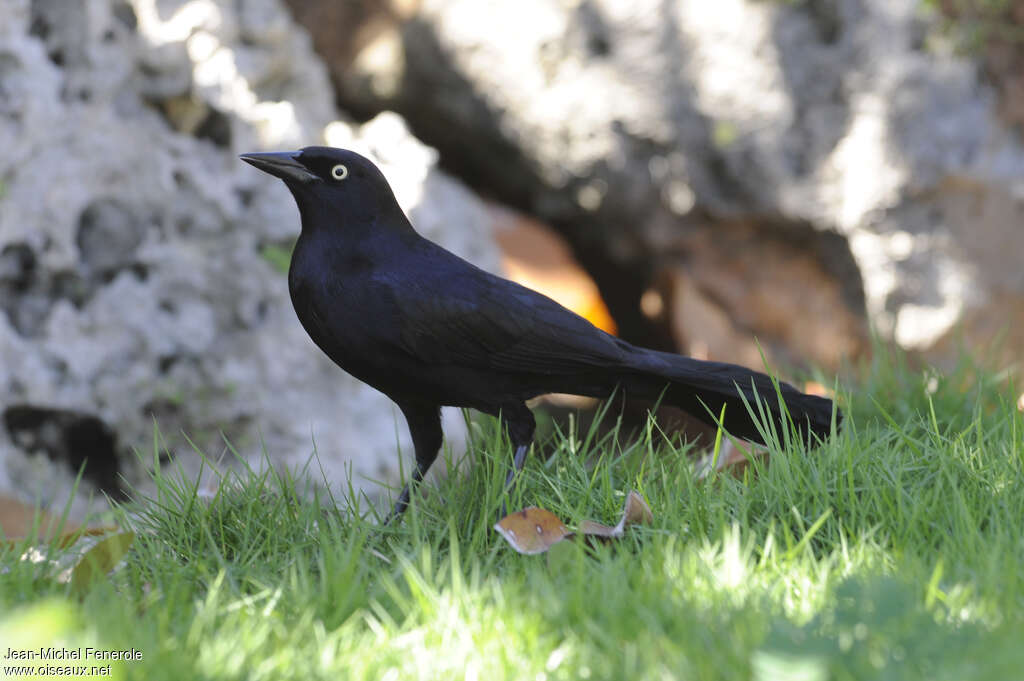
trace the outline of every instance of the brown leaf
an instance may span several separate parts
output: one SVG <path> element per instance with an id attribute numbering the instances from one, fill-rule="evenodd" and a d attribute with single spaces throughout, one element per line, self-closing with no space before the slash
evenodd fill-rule
<path id="1" fill-rule="evenodd" d="M 583 535 L 606 539 L 616 538 L 623 534 L 621 527 L 611 527 L 588 519 L 581 522 L 578 528 L 578 533 Z"/>
<path id="2" fill-rule="evenodd" d="M 631 525 L 649 525 L 653 523 L 653 514 L 649 507 L 641 495 L 636 490 L 631 490 L 626 499 L 622 521 L 620 523 L 623 527 Z"/>
<path id="3" fill-rule="evenodd" d="M 572 535 L 559 518 L 549 511 L 536 507 L 529 507 L 523 510 L 513 513 L 500 520 L 494 527 L 518 553 L 529 555 L 543 553 L 556 543 Z"/>
<path id="4" fill-rule="evenodd" d="M 134 532 L 124 532 L 106 538 L 100 541 L 82 555 L 79 561 L 71 571 L 71 586 L 73 590 L 80 593 L 94 580 L 108 573 L 118 564 L 128 551 L 135 537 Z"/>
<path id="5" fill-rule="evenodd" d="M 508 515 L 494 526 L 517 552 L 524 554 L 537 554 L 546 552 L 555 544 L 563 540 L 574 536 L 557 516 L 547 510 L 535 507 L 530 507 L 521 511 Z M 653 515 L 649 507 L 638 492 L 631 490 L 625 501 L 622 518 L 616 526 L 612 527 L 590 520 L 582 521 L 576 534 L 603 541 L 608 541 L 621 537 L 626 526 L 640 524 L 649 524 L 653 522 Z"/>
<path id="6" fill-rule="evenodd" d="M 627 496 L 624 506 L 623 514 L 618 524 L 614 528 L 588 519 L 581 522 L 577 532 L 588 537 L 593 537 L 604 540 L 622 537 L 626 526 L 639 524 L 644 525 L 653 523 L 653 515 L 649 507 L 640 494 L 632 489 Z"/>

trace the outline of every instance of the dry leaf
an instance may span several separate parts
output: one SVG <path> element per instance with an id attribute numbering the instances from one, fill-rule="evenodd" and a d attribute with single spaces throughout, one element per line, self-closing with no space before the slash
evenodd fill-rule
<path id="1" fill-rule="evenodd" d="M 83 554 L 79 561 L 72 570 L 70 579 L 72 589 L 77 592 L 81 592 L 94 580 L 108 573 L 118 564 L 128 551 L 135 537 L 134 532 L 124 532 L 103 539 Z"/>
<path id="2" fill-rule="evenodd" d="M 635 525 L 648 525 L 653 523 L 653 514 L 649 507 L 641 495 L 634 490 L 631 490 L 627 497 L 624 507 L 623 520 L 619 523 L 624 526 Z"/>
<path id="3" fill-rule="evenodd" d="M 653 515 L 649 507 L 638 492 L 631 490 L 625 501 L 622 517 L 616 527 L 611 527 L 588 519 L 581 522 L 578 531 L 582 535 L 606 540 L 623 536 L 625 527 L 639 524 L 644 525 L 653 523 Z"/>
<path id="4" fill-rule="evenodd" d="M 563 540 L 574 536 L 557 516 L 547 510 L 535 507 L 530 507 L 521 511 L 508 515 L 496 524 L 495 528 L 512 546 L 518 552 L 524 554 L 536 554 L 546 552 L 555 544 Z M 621 537 L 626 526 L 638 524 L 650 524 L 654 519 L 649 507 L 638 492 L 631 490 L 625 501 L 622 518 L 614 528 L 589 520 L 582 521 L 576 534 L 605 541 Z"/>
<path id="5" fill-rule="evenodd" d="M 601 538 L 614 538 L 622 535 L 622 529 L 618 527 L 611 527 L 588 519 L 581 522 L 578 528 L 578 532 L 583 535 Z"/>
<path id="6" fill-rule="evenodd" d="M 556 543 L 572 535 L 559 518 L 549 511 L 535 507 L 530 507 L 521 511 L 510 514 L 497 523 L 494 527 L 518 553 L 529 555 L 543 553 Z"/>

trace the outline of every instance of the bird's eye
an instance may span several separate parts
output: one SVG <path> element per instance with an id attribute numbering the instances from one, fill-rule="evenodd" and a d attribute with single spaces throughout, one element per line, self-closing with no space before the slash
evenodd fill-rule
<path id="1" fill-rule="evenodd" d="M 348 170 L 346 166 L 342 164 L 336 164 L 331 170 L 331 175 L 334 179 L 339 180 L 344 180 L 348 175 Z"/>

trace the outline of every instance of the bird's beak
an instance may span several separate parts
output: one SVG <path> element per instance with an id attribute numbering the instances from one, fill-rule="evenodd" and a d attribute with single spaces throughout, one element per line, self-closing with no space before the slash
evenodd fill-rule
<path id="1" fill-rule="evenodd" d="M 248 153 L 240 155 L 240 159 L 265 172 L 286 181 L 290 180 L 305 183 L 313 182 L 320 179 L 297 160 L 299 152 L 264 152 L 262 153 Z"/>

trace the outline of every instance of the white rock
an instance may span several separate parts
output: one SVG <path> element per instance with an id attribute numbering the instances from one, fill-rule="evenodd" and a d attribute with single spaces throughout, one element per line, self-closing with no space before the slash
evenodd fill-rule
<path id="1" fill-rule="evenodd" d="M 133 485 L 147 481 L 130 454 L 132 447 L 151 457 L 154 418 L 169 448 L 190 472 L 200 465 L 184 435 L 213 458 L 231 465 L 221 433 L 255 467 L 263 464 L 263 450 L 274 465 L 303 468 L 315 450 L 335 494 L 344 494 L 348 471 L 357 489 L 378 490 L 369 480 L 397 481 L 400 447 L 410 468 L 411 448 L 404 421 L 386 398 L 337 369 L 308 339 L 291 310 L 285 278 L 260 252 L 267 245 L 285 246 L 299 234 L 298 212 L 284 185 L 238 161 L 238 152 L 324 143 L 342 132 L 381 161 L 402 202 L 425 233 L 489 268 L 498 266 L 486 212 L 472 194 L 436 169 L 436 155 L 413 138 L 397 116 L 384 116 L 359 128 L 337 120 L 330 84 L 303 31 L 295 27 L 278 0 L 133 0 L 134 29 L 113 0 L 46 5 L 47 44 L 29 33 L 33 9 L 27 0 L 5 0 L 0 6 L 0 146 L 5 150 L 0 160 L 0 285 L 0 410 L 20 403 L 96 414 L 118 433 L 122 468 Z M 73 477 L 42 456 L 25 457 L 0 426 L 0 491 L 60 504 Z M 446 434 L 455 450 L 463 448 L 464 426 L 460 417 L 446 419 Z M 55 64 L 46 53 L 80 54 L 82 59 Z"/>

